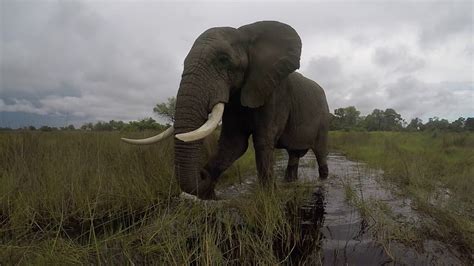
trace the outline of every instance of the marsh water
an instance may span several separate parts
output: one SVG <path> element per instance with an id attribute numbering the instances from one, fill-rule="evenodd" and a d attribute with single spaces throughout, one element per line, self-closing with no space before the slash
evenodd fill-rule
<path id="1" fill-rule="evenodd" d="M 396 221 L 407 226 L 412 226 L 416 229 L 420 222 L 430 218 L 424 217 L 413 209 L 413 204 L 410 200 L 397 195 L 396 189 L 381 181 L 382 172 L 368 168 L 363 164 L 351 161 L 342 155 L 330 154 L 328 160 L 330 175 L 328 179 L 323 181 L 318 181 L 317 167 L 314 155 L 309 151 L 300 161 L 298 177 L 300 182 L 313 184 L 311 196 L 291 214 L 297 218 L 299 229 L 302 235 L 300 243 L 293 248 L 287 261 L 292 263 L 307 262 L 313 262 L 326 265 L 383 265 L 388 264 L 407 265 L 424 265 L 428 264 L 459 265 L 464 263 L 455 249 L 444 243 L 431 239 L 424 239 L 416 245 L 404 244 L 393 240 L 384 244 L 376 238 L 376 221 L 363 216 L 359 210 L 347 201 L 347 188 L 350 188 L 360 201 L 375 201 L 380 202 L 388 209 Z M 255 177 L 251 177 L 241 184 L 219 190 L 218 194 L 227 197 L 242 196 L 255 181 Z M 275 171 L 277 176 L 283 176 L 286 167 L 287 159 L 286 153 L 278 153 Z"/>

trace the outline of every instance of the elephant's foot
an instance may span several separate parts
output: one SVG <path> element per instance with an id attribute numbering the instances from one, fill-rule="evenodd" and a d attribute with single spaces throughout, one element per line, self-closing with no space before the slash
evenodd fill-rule
<path id="1" fill-rule="evenodd" d="M 206 184 L 206 185 L 199 188 L 197 195 L 200 199 L 207 200 L 212 200 L 216 199 L 216 196 L 214 188 L 215 188 L 216 178 L 212 178 L 212 177 L 209 171 L 204 168 L 200 171 L 201 182 L 202 181 L 208 181 L 204 183 Z"/>
<path id="2" fill-rule="evenodd" d="M 285 173 L 285 181 L 290 182 L 296 181 L 297 180 L 298 172 L 298 165 L 294 165 L 292 166 L 288 166 Z"/>
<path id="3" fill-rule="evenodd" d="M 318 170 L 319 170 L 319 175 L 320 179 L 327 179 L 328 175 L 328 165 L 322 165 L 324 166 L 320 166 Z"/>
<path id="4" fill-rule="evenodd" d="M 214 189 L 209 189 L 211 190 L 206 191 L 206 193 L 202 193 L 198 195 L 199 198 L 205 200 L 215 200 L 217 199 Z"/>
<path id="5" fill-rule="evenodd" d="M 265 190 L 273 190 L 277 189 L 277 185 L 274 178 L 273 179 L 273 174 L 268 174 L 263 176 L 259 175 L 258 178 L 258 183 L 260 187 L 261 188 Z"/>

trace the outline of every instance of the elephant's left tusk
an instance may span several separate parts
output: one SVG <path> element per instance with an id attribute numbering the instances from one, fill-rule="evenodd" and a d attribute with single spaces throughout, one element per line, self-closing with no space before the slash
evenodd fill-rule
<path id="1" fill-rule="evenodd" d="M 151 144 L 162 140 L 172 135 L 174 131 L 174 127 L 172 125 L 171 127 L 167 129 L 161 133 L 155 136 L 144 139 L 135 139 L 121 138 L 122 141 L 132 144 L 143 145 Z"/>
<path id="2" fill-rule="evenodd" d="M 190 132 L 178 134 L 174 136 L 182 141 L 187 142 L 198 140 L 204 138 L 213 132 L 222 118 L 224 110 L 224 103 L 217 103 L 213 108 L 209 118 L 201 127 L 197 129 Z"/>

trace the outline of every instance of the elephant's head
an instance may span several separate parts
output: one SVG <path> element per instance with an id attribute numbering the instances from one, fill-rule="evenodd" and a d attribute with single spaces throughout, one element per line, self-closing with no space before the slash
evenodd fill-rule
<path id="1" fill-rule="evenodd" d="M 172 134 L 176 134 L 175 145 L 175 173 L 181 188 L 185 192 L 197 195 L 201 198 L 209 198 L 213 196 L 212 181 L 209 173 L 202 169 L 199 164 L 202 146 L 202 138 L 211 133 L 215 128 L 222 117 L 225 105 L 233 94 L 240 93 L 241 105 L 252 108 L 256 108 L 264 105 L 266 100 L 282 80 L 299 67 L 301 48 L 301 41 L 295 30 L 286 24 L 274 21 L 263 21 L 243 26 L 237 29 L 229 27 L 212 28 L 204 32 L 197 38 L 184 62 L 184 68 L 177 97 L 174 126 L 161 135 L 144 140 L 134 140 L 134 144 L 147 144 Z"/>

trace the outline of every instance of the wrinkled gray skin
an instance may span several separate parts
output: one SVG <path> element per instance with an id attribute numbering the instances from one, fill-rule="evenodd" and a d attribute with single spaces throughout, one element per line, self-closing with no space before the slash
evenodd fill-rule
<path id="1" fill-rule="evenodd" d="M 326 160 L 329 110 L 323 89 L 315 82 L 294 71 L 299 68 L 301 49 L 301 41 L 295 30 L 288 25 L 273 21 L 263 21 L 244 26 L 237 29 L 228 27 L 211 28 L 200 35 L 192 47 L 184 62 L 184 69 L 177 97 L 175 119 L 175 134 L 187 132 L 197 129 L 206 121 L 213 106 L 218 103 L 226 103 L 217 153 L 201 168 L 202 140 L 185 143 L 175 138 L 175 172 L 182 190 L 204 199 L 215 198 L 214 187 L 220 175 L 224 171 L 247 150 L 249 136 L 253 137 L 259 181 L 263 186 L 274 186 L 272 179 L 275 147 L 288 150 L 289 160 L 285 178 L 289 181 L 297 179 L 298 161 L 310 148 L 315 154 L 318 162 L 320 178 L 326 178 L 329 174 Z"/>

